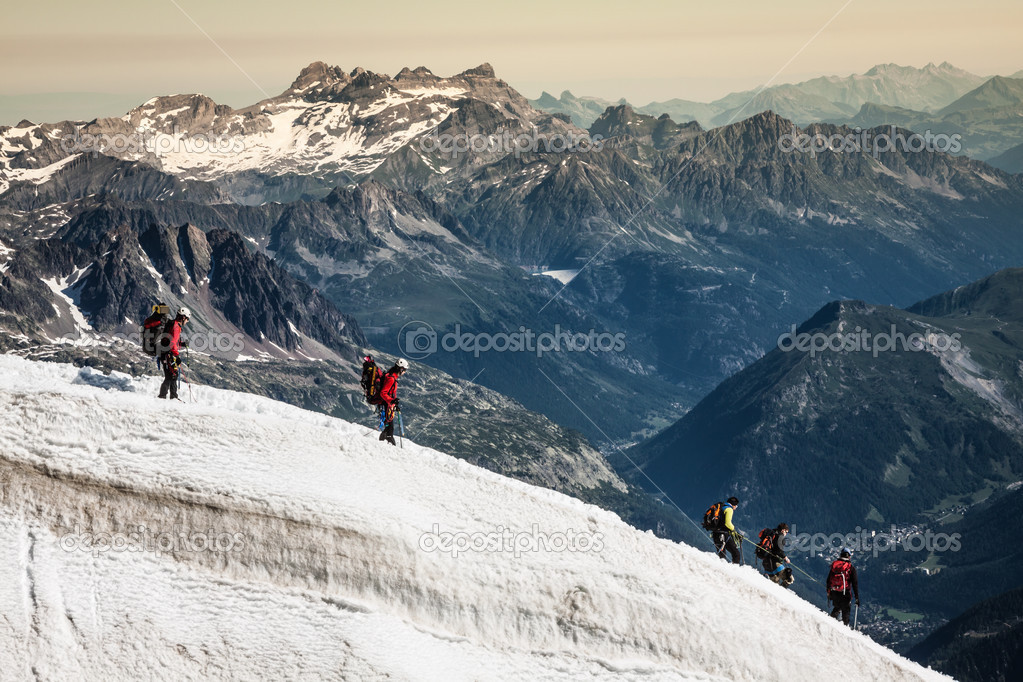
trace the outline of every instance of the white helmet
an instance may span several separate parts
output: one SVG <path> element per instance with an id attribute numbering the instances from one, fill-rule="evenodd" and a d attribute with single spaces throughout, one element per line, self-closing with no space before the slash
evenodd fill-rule
<path id="1" fill-rule="evenodd" d="M 178 312 L 178 317 L 190 318 L 191 314 L 189 309 L 186 307 L 181 307 Z"/>
<path id="2" fill-rule="evenodd" d="M 403 358 L 398 358 L 395 365 L 401 369 L 406 370 L 409 368 L 409 364 L 407 360 Z"/>

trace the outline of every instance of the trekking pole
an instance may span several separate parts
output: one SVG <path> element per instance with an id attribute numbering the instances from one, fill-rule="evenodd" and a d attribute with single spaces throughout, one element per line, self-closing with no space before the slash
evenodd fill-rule
<path id="1" fill-rule="evenodd" d="M 189 389 L 190 398 L 190 402 L 195 402 L 194 396 L 192 390 L 192 386 L 191 382 L 187 378 L 187 374 L 185 377 L 185 381 Z M 186 363 L 190 367 L 190 353 L 189 348 L 188 346 L 185 347 Z"/>
<path id="2" fill-rule="evenodd" d="M 399 437 L 400 449 L 403 449 L 403 439 L 404 433 L 403 422 L 400 407 L 397 407 L 397 414 L 399 426 Z"/>
<path id="3" fill-rule="evenodd" d="M 192 403 L 196 402 L 194 396 L 192 389 L 192 383 L 187 379 L 187 374 L 180 370 L 181 376 L 185 382 L 189 389 L 190 401 Z"/>
<path id="4" fill-rule="evenodd" d="M 858 604 L 856 604 L 854 608 L 854 620 L 853 629 L 855 630 L 857 629 L 858 613 Z"/>
<path id="5" fill-rule="evenodd" d="M 821 582 L 815 578 L 804 570 L 796 565 L 790 561 L 788 566 L 798 571 L 814 582 L 819 583 Z M 766 554 L 776 559 L 781 559 L 783 558 L 769 550 L 764 550 Z"/>

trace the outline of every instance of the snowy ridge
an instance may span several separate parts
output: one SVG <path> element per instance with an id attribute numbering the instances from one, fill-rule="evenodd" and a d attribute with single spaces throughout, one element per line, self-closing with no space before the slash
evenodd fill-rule
<path id="1" fill-rule="evenodd" d="M 9 616 L 0 626 L 0 675 L 19 680 L 33 672 L 45 679 L 196 678 L 241 679 L 358 679 L 386 675 L 398 679 L 693 679 L 794 680 L 832 672 L 840 662 L 844 679 L 948 679 L 901 658 L 760 577 L 751 569 L 726 566 L 710 554 L 637 532 L 614 515 L 566 496 L 508 479 L 406 441 L 404 450 L 381 444 L 367 428 L 251 395 L 193 386 L 194 405 L 152 399 L 157 382 L 0 355 L 1 467 L 0 546 L 10 558 L 0 570 L 0 609 Z M 243 536 L 232 552 L 66 552 L 68 530 L 119 533 L 143 525 L 154 532 L 175 529 Z M 457 556 L 424 549 L 423 536 L 436 526 L 443 532 L 487 533 L 503 527 L 515 533 L 589 533 L 601 546 L 588 551 L 466 552 Z M 722 637 L 734 642 L 722 656 Z"/>
<path id="2" fill-rule="evenodd" d="M 343 185 L 372 172 L 398 151 L 406 147 L 429 163 L 414 144 L 472 100 L 484 101 L 514 129 L 551 118 L 533 108 L 486 64 L 448 78 L 437 77 L 425 69 L 404 70 L 393 78 L 357 68 L 348 74 L 319 62 L 306 67 L 287 91 L 237 111 L 197 93 L 155 97 L 117 118 L 0 128 L 0 195 L 16 181 L 45 182 L 82 152 L 141 162 L 183 180 L 230 182 L 232 176 L 299 174 Z M 547 121 L 544 125 L 568 126 Z"/>
<path id="3" fill-rule="evenodd" d="M 199 153 L 188 142 L 192 132 L 153 132 L 151 137 L 160 169 L 171 174 L 206 180 L 215 179 L 225 174 L 253 170 L 272 174 L 299 171 L 316 175 L 345 172 L 363 174 L 372 171 L 391 153 L 436 125 L 450 113 L 452 107 L 446 103 L 433 104 L 430 117 L 375 139 L 372 128 L 382 122 L 400 125 L 411 101 L 436 97 L 429 93 L 406 97 L 381 97 L 365 110 L 351 103 L 289 101 L 270 106 L 262 106 L 257 118 L 265 121 L 266 129 L 234 137 L 226 131 L 246 123 L 246 117 L 236 113 L 215 124 L 224 127 L 217 140 L 223 151 Z M 147 131 L 160 122 L 145 117 L 140 122 Z M 135 116 L 134 112 L 125 116 L 126 122 Z"/>

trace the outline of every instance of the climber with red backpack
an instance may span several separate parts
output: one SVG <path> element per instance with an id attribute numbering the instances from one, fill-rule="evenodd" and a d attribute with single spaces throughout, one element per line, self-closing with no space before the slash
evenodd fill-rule
<path id="1" fill-rule="evenodd" d="M 859 607 L 858 581 L 856 569 L 851 562 L 851 551 L 847 548 L 843 548 L 838 559 L 832 563 L 826 583 L 829 601 L 833 606 L 831 616 L 837 619 L 840 612 L 844 624 L 849 626 L 852 597 L 855 596 L 855 605 Z"/>

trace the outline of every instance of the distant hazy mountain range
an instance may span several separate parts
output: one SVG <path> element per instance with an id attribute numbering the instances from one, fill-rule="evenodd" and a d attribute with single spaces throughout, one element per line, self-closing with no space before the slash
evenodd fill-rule
<path id="1" fill-rule="evenodd" d="M 732 93 L 712 102 L 706 103 L 675 99 L 634 107 L 637 111 L 656 116 L 666 112 L 676 121 L 697 120 L 705 127 L 722 125 L 768 109 L 801 125 L 842 116 L 852 116 L 867 102 L 928 112 L 937 111 L 978 86 L 987 79 L 955 67 L 946 62 L 939 65 L 929 64 L 923 68 L 905 67 L 893 64 L 877 65 L 864 74 L 819 77 L 796 84 L 780 84 L 761 89 Z M 566 90 L 558 100 L 546 92 L 531 103 L 538 108 L 568 113 L 580 127 L 587 127 L 611 102 L 589 97 L 576 97 Z"/>
<path id="2" fill-rule="evenodd" d="M 987 78 L 970 73 L 946 63 L 918 68 L 887 64 L 875 66 L 864 74 L 821 77 L 795 84 L 780 84 L 757 90 L 734 93 L 709 103 L 675 99 L 634 107 L 635 111 L 656 117 L 666 113 L 675 121 L 697 121 L 705 128 L 722 126 L 768 109 L 802 126 L 815 122 L 830 122 L 865 128 L 893 124 L 922 133 L 928 130 L 935 134 L 961 135 L 963 143 L 962 153 L 975 158 L 990 159 L 999 167 L 1014 173 L 1017 166 L 1011 159 L 992 159 L 1023 142 L 1023 127 L 1017 123 L 1023 112 L 1023 83 L 1020 72 L 1011 76 Z M 610 105 L 621 104 L 590 97 L 576 97 L 566 90 L 558 99 L 545 92 L 530 104 L 537 108 L 569 115 L 577 126 L 588 127 Z"/>

